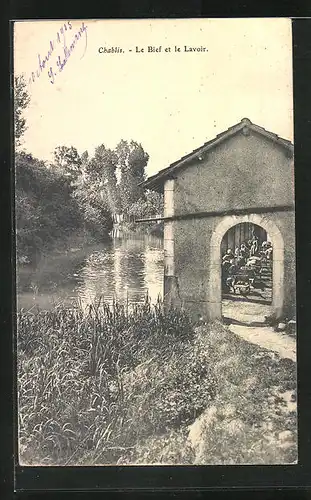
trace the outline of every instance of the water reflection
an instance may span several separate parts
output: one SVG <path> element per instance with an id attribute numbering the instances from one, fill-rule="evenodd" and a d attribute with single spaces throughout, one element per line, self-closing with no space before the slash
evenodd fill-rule
<path id="1" fill-rule="evenodd" d="M 157 300 L 158 296 L 162 296 L 163 284 L 163 242 L 161 238 L 139 234 L 123 237 L 119 234 L 106 244 L 82 250 L 73 249 L 65 255 L 52 255 L 41 261 L 35 269 L 25 266 L 21 266 L 18 271 L 17 281 L 18 289 L 18 307 L 31 308 L 34 304 L 47 309 L 56 303 L 69 304 L 78 299 L 82 305 L 86 306 L 100 298 L 110 303 L 114 300 L 133 303 L 143 302 L 148 293 L 153 303 Z"/>

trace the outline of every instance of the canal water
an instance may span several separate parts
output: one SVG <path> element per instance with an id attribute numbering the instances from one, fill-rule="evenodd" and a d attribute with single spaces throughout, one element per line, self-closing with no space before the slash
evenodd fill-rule
<path id="1" fill-rule="evenodd" d="M 152 302 L 156 301 L 159 295 L 162 299 L 163 289 L 163 269 L 164 261 L 163 238 L 155 236 L 134 233 L 125 235 L 117 234 L 110 241 L 95 245 L 85 245 L 81 248 L 70 247 L 66 252 L 60 252 L 56 250 L 49 255 L 42 257 L 36 265 L 19 265 L 17 269 L 17 307 L 28 309 L 38 306 L 43 309 L 48 309 L 59 304 L 69 306 L 78 302 L 84 307 L 102 298 L 105 302 L 111 303 L 114 299 L 120 302 L 139 303 L 143 302 L 148 294 Z"/>

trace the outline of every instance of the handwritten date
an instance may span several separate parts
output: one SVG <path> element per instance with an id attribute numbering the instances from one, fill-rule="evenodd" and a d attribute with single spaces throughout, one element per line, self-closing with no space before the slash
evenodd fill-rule
<path id="1" fill-rule="evenodd" d="M 48 49 L 43 57 L 39 52 L 38 55 L 38 66 L 36 70 L 31 72 L 31 76 L 29 78 L 29 83 L 34 83 L 46 70 L 50 83 L 54 84 L 57 74 L 63 71 L 66 64 L 80 39 L 84 36 L 85 43 L 83 55 L 81 57 L 83 57 L 87 48 L 87 26 L 83 21 L 80 27 L 72 37 L 72 33 L 67 33 L 74 29 L 71 21 L 66 21 L 57 32 L 54 40 L 50 40 Z M 70 36 L 69 43 L 68 41 L 69 35 Z"/>

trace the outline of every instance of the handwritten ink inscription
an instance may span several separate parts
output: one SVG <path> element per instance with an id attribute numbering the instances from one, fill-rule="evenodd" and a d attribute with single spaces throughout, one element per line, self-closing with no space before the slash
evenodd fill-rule
<path id="1" fill-rule="evenodd" d="M 36 70 L 31 72 L 31 76 L 29 78 L 29 83 L 33 83 L 45 72 L 47 75 L 51 84 L 54 84 L 58 74 L 63 71 L 70 57 L 79 41 L 84 37 L 84 51 L 81 57 L 81 60 L 83 58 L 87 48 L 87 26 L 83 21 L 77 31 L 75 31 L 71 22 L 67 20 L 60 28 L 57 32 L 54 40 L 50 40 L 49 46 L 43 57 L 39 52 L 38 55 L 38 66 Z"/>

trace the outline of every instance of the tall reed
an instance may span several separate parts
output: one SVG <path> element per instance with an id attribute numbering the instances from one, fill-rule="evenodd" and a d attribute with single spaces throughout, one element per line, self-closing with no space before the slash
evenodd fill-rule
<path id="1" fill-rule="evenodd" d="M 159 396 L 164 379 L 159 381 L 158 372 L 172 360 L 176 362 L 193 340 L 194 330 L 185 312 L 172 309 L 165 309 L 160 300 L 153 306 L 147 296 L 145 303 L 138 305 L 114 303 L 109 305 L 100 300 L 83 310 L 79 303 L 70 308 L 64 308 L 59 305 L 48 311 L 38 310 L 27 311 L 21 310 L 17 313 L 18 386 L 20 459 L 26 463 L 61 464 L 83 463 L 87 460 L 114 463 L 120 458 L 120 453 L 134 445 L 138 435 L 148 435 L 160 427 L 161 414 L 157 416 Z M 138 433 L 137 420 L 139 412 L 145 413 L 146 417 Z M 166 380 L 172 376 L 172 371 L 166 374 Z M 182 370 L 181 364 L 176 371 Z"/>

